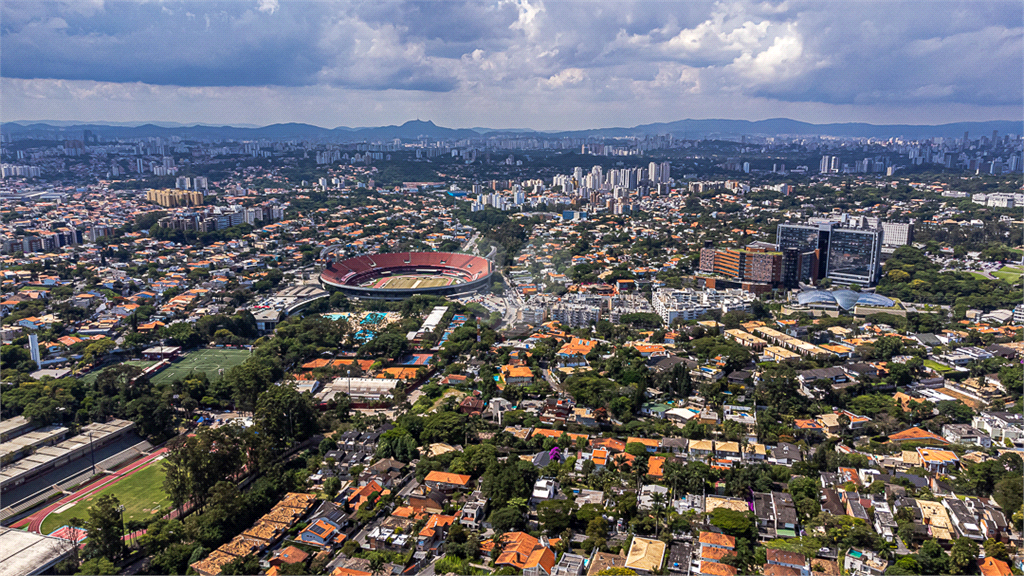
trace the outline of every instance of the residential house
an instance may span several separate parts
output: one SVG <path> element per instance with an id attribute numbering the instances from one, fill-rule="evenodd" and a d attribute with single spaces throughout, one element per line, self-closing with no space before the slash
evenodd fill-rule
<path id="1" fill-rule="evenodd" d="M 966 506 L 964 502 L 955 497 L 948 497 L 943 499 L 942 503 L 946 510 L 953 527 L 959 537 L 965 537 L 978 542 L 983 542 L 987 537 L 985 533 L 982 529 L 974 513 Z"/>
<path id="2" fill-rule="evenodd" d="M 939 444 L 948 444 L 949 442 L 941 436 L 915 426 L 897 433 L 889 435 L 889 441 L 894 442 L 933 442 Z"/>
<path id="3" fill-rule="evenodd" d="M 565 553 L 555 566 L 551 569 L 550 576 L 582 576 L 587 558 L 573 553 Z"/>
<path id="4" fill-rule="evenodd" d="M 447 497 L 443 492 L 437 490 L 426 490 L 422 486 L 412 492 L 408 498 L 408 505 L 414 510 L 418 512 L 433 513 L 442 513 Z"/>
<path id="5" fill-rule="evenodd" d="M 454 515 L 450 515 L 432 514 L 424 528 L 419 532 L 416 543 L 416 547 L 417 551 L 430 551 L 437 550 L 444 542 L 451 527 L 457 519 Z"/>
<path id="6" fill-rule="evenodd" d="M 297 539 L 304 543 L 323 548 L 330 547 L 341 532 L 341 527 L 336 521 L 326 517 L 321 517 L 313 519 L 310 524 L 298 534 Z"/>
<path id="7" fill-rule="evenodd" d="M 587 576 L 595 576 L 601 572 L 613 568 L 620 568 L 625 566 L 625 553 L 615 554 L 600 552 L 596 546 L 591 555 L 588 566 Z"/>
<path id="8" fill-rule="evenodd" d="M 663 501 L 667 504 L 669 500 L 669 490 L 665 487 L 653 484 L 642 485 L 637 501 L 637 510 L 651 510 L 655 503 L 655 495 L 662 495 Z"/>
<path id="9" fill-rule="evenodd" d="M 846 552 L 844 559 L 844 568 L 848 576 L 882 576 L 889 565 L 888 561 L 871 551 L 852 548 Z"/>
<path id="10" fill-rule="evenodd" d="M 633 536 L 624 566 L 640 575 L 652 574 L 660 571 L 664 563 L 664 558 L 667 547 L 665 543 L 659 540 Z"/>
<path id="11" fill-rule="evenodd" d="M 534 550 L 527 559 L 523 568 L 522 576 L 548 576 L 552 574 L 555 564 L 556 557 L 554 551 L 547 546 L 543 546 Z"/>
<path id="12" fill-rule="evenodd" d="M 446 493 L 450 493 L 459 490 L 464 490 L 469 489 L 472 477 L 468 475 L 456 474 L 434 470 L 428 473 L 424 479 L 424 484 L 433 490 L 437 490 Z"/>
<path id="13" fill-rule="evenodd" d="M 959 466 L 959 459 L 954 451 L 931 448 L 917 448 L 917 453 L 922 467 L 936 474 L 945 474 L 949 471 L 951 467 L 955 468 Z"/>
<path id="14" fill-rule="evenodd" d="M 991 447 L 992 439 L 983 432 L 967 424 L 945 424 L 942 429 L 942 436 L 951 443 L 958 444 L 971 444 L 981 446 L 985 448 Z"/>
<path id="15" fill-rule="evenodd" d="M 1024 415 L 1006 412 L 981 412 L 972 419 L 972 426 L 988 434 L 992 439 L 1000 444 L 1005 444 L 1008 439 L 1012 444 L 1024 438 Z"/>
<path id="16" fill-rule="evenodd" d="M 737 576 L 737 569 L 721 562 L 724 557 L 735 552 L 735 538 L 724 534 L 709 532 L 701 532 L 699 536 L 700 551 L 699 576 Z"/>
<path id="17" fill-rule="evenodd" d="M 413 525 L 413 521 L 404 517 L 392 515 L 373 527 L 366 535 L 366 544 L 370 550 L 381 550 L 405 553 L 413 541 L 413 535 L 407 532 Z"/>
<path id="18" fill-rule="evenodd" d="M 632 443 L 638 443 L 643 445 L 648 453 L 656 453 L 658 450 L 660 445 L 659 440 L 635 437 L 627 437 L 626 444 L 627 446 Z"/>
<path id="19" fill-rule="evenodd" d="M 667 437 L 660 440 L 659 451 L 675 454 L 685 454 L 688 443 L 687 438 L 675 437 Z"/>
<path id="20" fill-rule="evenodd" d="M 767 450 L 765 444 L 755 443 L 747 443 L 744 449 L 743 456 L 744 462 L 749 462 L 756 463 L 765 461 L 767 456 Z"/>
<path id="21" fill-rule="evenodd" d="M 272 556 L 269 560 L 269 565 L 279 567 L 286 564 L 304 563 L 308 558 L 310 554 L 294 546 L 288 546 L 274 552 Z"/>
<path id="22" fill-rule="evenodd" d="M 509 566 L 517 570 L 525 570 L 529 564 L 536 567 L 541 561 L 546 559 L 546 555 L 541 554 L 534 558 L 534 552 L 550 549 L 538 539 L 524 532 L 508 532 L 502 535 L 500 545 L 501 553 L 495 561 L 496 566 Z M 494 548 L 494 543 L 488 541 L 482 544 L 481 550 L 486 553 Z M 554 557 L 552 553 L 548 570 L 554 566 Z"/>
<path id="23" fill-rule="evenodd" d="M 531 501 L 536 504 L 547 500 L 551 500 L 556 497 L 558 490 L 558 483 L 556 479 L 552 478 L 540 478 L 535 482 L 531 496 Z"/>
<path id="24" fill-rule="evenodd" d="M 576 506 L 581 507 L 589 504 L 594 505 L 599 507 L 603 507 L 604 497 L 604 493 L 598 490 L 580 489 L 575 499 Z"/>
<path id="25" fill-rule="evenodd" d="M 757 519 L 759 540 L 769 540 L 779 538 L 793 538 L 797 536 L 797 524 L 798 518 L 796 509 L 790 494 L 780 492 L 762 493 L 755 492 L 753 496 L 754 512 Z"/>
<path id="26" fill-rule="evenodd" d="M 810 565 L 805 555 L 779 549 L 771 548 L 766 550 L 767 568 L 771 566 L 779 566 L 793 570 L 801 576 L 810 576 Z"/>
<path id="27" fill-rule="evenodd" d="M 717 441 L 715 444 L 715 452 L 716 458 L 728 460 L 733 463 L 741 462 L 742 456 L 740 449 L 739 442 L 724 441 Z"/>
<path id="28" fill-rule="evenodd" d="M 486 517 L 488 506 L 488 501 L 478 489 L 470 496 L 470 500 L 464 505 L 461 511 L 461 523 L 470 528 L 476 530 L 482 530 Z"/>
<path id="29" fill-rule="evenodd" d="M 880 510 L 875 508 L 873 525 L 877 533 L 889 542 L 894 542 L 897 534 L 898 526 L 891 511 L 887 510 Z"/>
<path id="30" fill-rule="evenodd" d="M 1009 564 L 996 558 L 990 556 L 977 561 L 979 572 L 982 576 L 1010 576 L 1014 573 Z"/>
<path id="31" fill-rule="evenodd" d="M 501 378 L 505 385 L 527 385 L 532 383 L 534 375 L 531 369 L 527 366 L 503 365 L 501 368 Z"/>
<path id="32" fill-rule="evenodd" d="M 978 520 L 979 525 L 986 538 L 1001 540 L 1009 534 L 1009 527 L 1006 516 L 999 508 L 994 506 L 979 498 L 967 497 L 962 501 Z"/>
<path id="33" fill-rule="evenodd" d="M 460 402 L 459 407 L 459 411 L 468 415 L 481 415 L 485 407 L 485 402 L 481 397 L 474 395 L 469 395 Z"/>
<path id="34" fill-rule="evenodd" d="M 346 498 L 346 502 L 350 510 L 355 511 L 360 509 L 364 504 L 372 499 L 376 501 L 385 490 L 383 486 L 376 481 L 371 481 L 365 485 L 356 488 L 350 491 Z"/>
<path id="35" fill-rule="evenodd" d="M 689 459 L 692 461 L 705 461 L 714 456 L 714 442 L 710 440 L 691 440 L 688 445 L 688 449 Z"/>
<path id="36" fill-rule="evenodd" d="M 791 466 L 795 463 L 804 460 L 800 450 L 796 445 L 784 442 L 781 442 L 771 449 L 768 458 L 769 463 L 787 466 Z"/>
<path id="37" fill-rule="evenodd" d="M 493 421 L 497 422 L 500 427 L 502 420 L 502 415 L 506 412 L 511 411 L 513 407 L 512 403 L 505 399 L 500 397 L 496 397 L 491 399 L 488 403 L 489 412 Z"/>

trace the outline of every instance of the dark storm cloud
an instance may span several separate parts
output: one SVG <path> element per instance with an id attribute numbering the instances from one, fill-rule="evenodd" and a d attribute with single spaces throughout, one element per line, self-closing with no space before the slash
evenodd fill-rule
<path id="1" fill-rule="evenodd" d="M 317 85 L 351 89 L 486 93 L 490 90 L 553 91 L 587 89 L 587 99 L 597 102 L 626 98 L 668 97 L 680 93 L 844 105 L 952 103 L 986 106 L 1022 104 L 1024 25 L 1020 2 L 545 2 L 530 0 L 483 2 L 261 2 L 86 3 L 2 2 L 0 66 L 6 78 L 79 80 L 195 87 L 267 86 L 300 87 Z"/>

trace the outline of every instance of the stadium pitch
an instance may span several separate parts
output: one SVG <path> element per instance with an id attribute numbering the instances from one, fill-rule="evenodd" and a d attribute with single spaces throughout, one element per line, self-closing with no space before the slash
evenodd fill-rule
<path id="1" fill-rule="evenodd" d="M 373 288 L 382 289 L 406 289 L 429 288 L 453 285 L 457 280 L 454 278 L 442 276 L 417 276 L 403 275 L 378 279 L 370 284 Z"/>

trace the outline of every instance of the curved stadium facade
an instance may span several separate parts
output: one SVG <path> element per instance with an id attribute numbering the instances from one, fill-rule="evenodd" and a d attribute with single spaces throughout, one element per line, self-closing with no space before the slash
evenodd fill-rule
<path id="1" fill-rule="evenodd" d="M 330 262 L 321 273 L 320 278 L 323 284 L 337 288 L 348 296 L 370 299 L 401 300 L 418 294 L 453 295 L 470 293 L 489 287 L 494 270 L 493 264 L 486 258 L 465 254 L 438 252 L 404 252 L 367 255 Z M 412 286 L 394 287 L 380 280 L 404 275 L 426 279 L 437 278 L 446 283 L 441 284 L 431 281 L 412 282 Z"/>
<path id="2" fill-rule="evenodd" d="M 882 295 L 873 293 L 863 293 L 842 289 L 833 291 L 821 290 L 809 290 L 798 293 L 797 297 L 799 304 L 807 306 L 821 305 L 828 306 L 837 306 L 845 310 L 849 310 L 857 306 L 892 308 L 896 303 L 891 299 Z"/>

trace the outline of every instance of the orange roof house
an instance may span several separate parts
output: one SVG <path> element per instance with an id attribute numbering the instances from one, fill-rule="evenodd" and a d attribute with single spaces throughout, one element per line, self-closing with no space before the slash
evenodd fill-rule
<path id="1" fill-rule="evenodd" d="M 737 568 L 726 564 L 710 561 L 702 561 L 700 567 L 700 573 L 709 576 L 737 576 L 738 572 Z"/>
<path id="2" fill-rule="evenodd" d="M 889 440 L 896 442 L 908 442 L 912 441 L 925 442 L 934 442 L 942 444 L 950 444 L 945 438 L 916 426 L 894 434 L 889 435 Z"/>
<path id="3" fill-rule="evenodd" d="M 980 573 L 984 576 L 1009 576 L 1013 573 L 1008 563 L 990 556 L 982 560 L 978 560 L 978 565 Z"/>
<path id="4" fill-rule="evenodd" d="M 549 573 L 554 563 L 554 555 L 548 560 L 543 552 L 546 548 L 550 553 L 550 548 L 541 545 L 538 539 L 524 532 L 509 532 L 502 536 L 500 546 L 502 551 L 495 562 L 495 566 L 511 566 L 519 570 L 529 567 L 546 566 Z M 481 548 L 486 552 L 494 548 L 494 543 L 488 540 Z"/>
<path id="5" fill-rule="evenodd" d="M 331 572 L 331 576 L 372 576 L 371 572 L 367 572 L 348 568 L 337 567 Z"/>
<path id="6" fill-rule="evenodd" d="M 531 436 L 542 436 L 556 439 L 560 438 L 563 433 L 567 434 L 567 435 L 574 444 L 579 438 L 589 439 L 589 436 L 585 434 L 573 433 L 566 432 L 562 430 L 556 430 L 536 428 Z"/>
<path id="7" fill-rule="evenodd" d="M 664 476 L 664 472 L 663 468 L 666 461 L 666 457 L 650 457 L 648 461 L 648 475 L 652 477 L 659 478 Z"/>
<path id="8" fill-rule="evenodd" d="M 374 492 L 378 493 L 378 499 L 380 494 L 384 493 L 383 487 L 375 481 L 372 481 L 367 484 L 358 488 L 350 494 L 347 500 L 350 507 L 354 510 L 359 510 L 370 498 Z"/>
<path id="9" fill-rule="evenodd" d="M 545 574 L 550 574 L 555 562 L 555 555 L 551 548 L 545 547 L 539 547 L 532 552 L 524 565 L 523 569 L 528 570 L 532 568 L 541 568 Z"/>
<path id="10" fill-rule="evenodd" d="M 701 532 L 699 538 L 700 545 L 705 545 L 730 549 L 734 549 L 736 544 L 736 538 L 728 535 L 710 532 Z"/>
<path id="11" fill-rule="evenodd" d="M 635 437 L 627 437 L 626 441 L 626 445 L 633 443 L 639 443 L 645 446 L 646 450 L 650 452 L 656 452 L 660 445 L 660 441 L 655 439 L 651 439 Z"/>
<path id="12" fill-rule="evenodd" d="M 625 449 L 626 443 L 620 440 L 609 438 L 595 438 L 590 441 L 590 445 L 595 449 L 599 447 L 615 453 L 624 451 Z"/>
<path id="13" fill-rule="evenodd" d="M 470 475 L 455 474 L 436 470 L 430 472 L 424 479 L 424 483 L 428 486 L 436 489 L 449 488 L 467 488 L 472 479 Z"/>
<path id="14" fill-rule="evenodd" d="M 894 397 L 901 405 L 904 412 L 909 412 L 913 409 L 912 405 L 923 401 L 923 400 L 914 398 L 902 392 L 897 392 Z"/>

